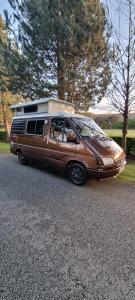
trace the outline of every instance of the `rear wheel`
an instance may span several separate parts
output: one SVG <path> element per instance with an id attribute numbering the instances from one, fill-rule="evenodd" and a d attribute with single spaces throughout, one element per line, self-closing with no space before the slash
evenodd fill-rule
<path id="1" fill-rule="evenodd" d="M 18 160 L 20 164 L 25 165 L 29 162 L 28 161 L 25 157 L 23 153 L 20 151 L 17 153 Z"/>
<path id="2" fill-rule="evenodd" d="M 87 171 L 85 167 L 79 163 L 74 163 L 70 165 L 69 170 L 69 175 L 70 179 L 74 184 L 78 185 L 82 185 L 86 182 L 87 178 Z"/>

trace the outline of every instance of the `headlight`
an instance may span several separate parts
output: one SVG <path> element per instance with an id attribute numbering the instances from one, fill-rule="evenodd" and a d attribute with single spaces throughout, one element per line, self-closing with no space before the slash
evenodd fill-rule
<path id="1" fill-rule="evenodd" d="M 103 164 L 106 165 L 113 165 L 114 163 L 114 162 L 113 158 L 109 157 L 104 157 L 103 159 L 102 157 Z"/>

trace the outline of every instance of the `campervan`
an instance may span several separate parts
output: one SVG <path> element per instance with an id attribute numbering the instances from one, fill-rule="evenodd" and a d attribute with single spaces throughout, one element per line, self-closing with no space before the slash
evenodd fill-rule
<path id="1" fill-rule="evenodd" d="M 119 174 L 124 170 L 126 162 L 125 153 L 119 145 L 104 133 L 100 127 L 95 122 L 92 118 L 89 118 L 79 114 L 75 114 L 74 110 L 74 106 L 66 102 L 55 99 L 43 99 L 41 100 L 36 100 L 11 106 L 12 111 L 15 113 L 12 124 L 10 141 L 11 147 L 11 152 L 17 156 L 20 163 L 22 164 L 26 164 L 31 160 L 41 161 L 53 166 L 57 169 L 65 170 L 72 182 L 77 185 L 81 185 L 85 183 L 88 177 L 91 178 L 98 178 L 103 179 L 113 177 Z"/>

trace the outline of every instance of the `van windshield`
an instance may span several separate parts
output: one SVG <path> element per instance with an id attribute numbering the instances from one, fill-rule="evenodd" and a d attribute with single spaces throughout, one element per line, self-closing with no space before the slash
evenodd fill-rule
<path id="1" fill-rule="evenodd" d="M 79 118 L 75 118 L 73 119 L 77 130 L 81 135 L 81 136 L 86 137 L 95 137 L 100 136 L 108 138 L 107 137 L 106 135 L 102 130 L 96 123 L 93 119 Z"/>

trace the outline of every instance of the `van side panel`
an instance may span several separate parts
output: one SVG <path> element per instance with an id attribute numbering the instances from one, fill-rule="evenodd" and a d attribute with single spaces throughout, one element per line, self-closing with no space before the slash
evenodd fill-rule
<path id="1" fill-rule="evenodd" d="M 44 126 L 44 131 L 42 136 L 38 135 L 31 135 L 26 133 L 27 124 L 28 120 L 25 120 L 25 125 L 23 133 L 19 134 L 21 133 L 14 132 L 14 129 L 12 124 L 11 135 L 11 152 L 15 154 L 18 150 L 22 151 L 26 158 L 37 160 L 41 160 L 45 159 L 46 155 L 45 151 L 46 149 L 46 140 L 45 136 L 47 133 L 47 126 Z M 46 123 L 45 125 L 47 125 Z"/>
<path id="2" fill-rule="evenodd" d="M 26 158 L 30 159 L 37 160 L 45 161 L 57 167 L 65 168 L 70 161 L 76 161 L 80 162 L 87 168 L 92 167 L 90 168 L 95 169 L 97 165 L 96 160 L 89 148 L 85 144 L 81 139 L 79 144 L 66 142 L 62 142 L 54 140 L 50 137 L 50 132 L 51 118 L 46 118 L 47 122 L 44 126 L 44 133 L 42 136 L 34 135 L 27 134 L 26 130 L 27 128 L 27 122 L 30 120 L 34 120 L 37 118 L 31 118 L 33 119 L 17 120 L 13 121 L 11 133 L 11 152 L 15 154 L 18 150 L 22 151 Z M 21 127 L 15 127 L 15 123 L 19 126 L 23 124 L 22 132 L 17 131 Z"/>

